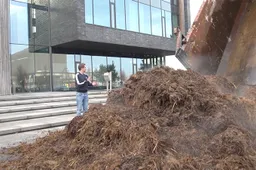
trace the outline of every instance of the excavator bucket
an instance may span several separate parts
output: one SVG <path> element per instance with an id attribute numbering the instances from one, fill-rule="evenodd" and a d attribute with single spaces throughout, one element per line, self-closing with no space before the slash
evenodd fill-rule
<path id="1" fill-rule="evenodd" d="M 255 20 L 256 12 L 256 2 L 253 0 L 205 0 L 202 5 L 196 18 L 187 36 L 187 43 L 177 50 L 176 56 L 186 67 L 206 75 L 215 75 L 215 74 L 227 77 L 231 79 L 235 82 L 241 84 L 256 85 L 256 18 Z"/>

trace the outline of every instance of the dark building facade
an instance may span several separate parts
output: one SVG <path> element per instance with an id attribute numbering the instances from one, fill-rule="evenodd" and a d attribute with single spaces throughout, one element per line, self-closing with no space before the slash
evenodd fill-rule
<path id="1" fill-rule="evenodd" d="M 36 91 L 47 91 L 74 90 L 74 76 L 77 71 L 77 65 L 80 63 L 86 63 L 87 67 L 87 71 L 96 89 L 104 88 L 104 84 L 103 73 L 110 69 L 113 73 L 113 83 L 115 87 L 121 86 L 123 83 L 131 74 L 165 64 L 165 56 L 172 55 L 175 53 L 175 45 L 176 41 L 172 29 L 179 26 L 179 0 L 66 0 L 10 0 L 10 52 L 11 66 L 12 88 L 12 93 Z M 190 27 L 189 0 L 184 0 L 185 18 L 184 18 L 186 29 Z"/>

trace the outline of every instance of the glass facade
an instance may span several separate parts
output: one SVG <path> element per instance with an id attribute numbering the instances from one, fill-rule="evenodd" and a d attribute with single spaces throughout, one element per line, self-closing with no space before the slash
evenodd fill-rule
<path id="1" fill-rule="evenodd" d="M 13 93 L 24 92 L 49 91 L 51 90 L 51 67 L 49 51 L 49 45 L 39 41 L 42 30 L 45 32 L 44 36 L 47 40 L 49 35 L 48 25 L 49 21 L 47 7 L 48 9 L 48 0 L 35 1 L 33 0 L 17 0 L 19 1 L 10 0 L 10 47 L 11 63 L 12 91 Z M 40 18 L 40 22 L 36 22 L 36 18 Z M 36 23 L 40 27 L 35 27 Z"/>
<path id="2" fill-rule="evenodd" d="M 173 23 L 172 10 L 172 4 L 177 3 L 170 0 L 85 0 L 85 23 L 92 24 L 119 29 L 148 34 L 170 38 L 173 32 L 173 27 L 177 23 Z"/>
<path id="3" fill-rule="evenodd" d="M 128 58 L 117 56 L 96 56 L 76 54 L 58 54 L 52 53 L 50 38 L 50 17 L 48 9 L 49 0 L 10 0 L 10 44 L 12 87 L 13 93 L 32 92 L 57 91 L 68 91 L 75 90 L 75 75 L 78 71 L 77 66 L 81 63 L 86 63 L 87 73 L 93 83 L 95 89 L 100 89 L 107 88 L 102 74 L 107 71 L 112 71 L 113 75 L 113 86 L 118 87 L 122 86 L 124 82 L 132 74 L 152 68 L 154 66 L 164 65 L 165 57 L 150 56 L 146 57 L 135 56 Z M 173 16 L 171 9 L 170 1 L 166 0 L 89 0 L 85 0 L 85 9 L 86 13 L 85 22 L 91 24 L 138 32 L 160 36 L 164 36 L 168 37 L 172 34 Z"/>

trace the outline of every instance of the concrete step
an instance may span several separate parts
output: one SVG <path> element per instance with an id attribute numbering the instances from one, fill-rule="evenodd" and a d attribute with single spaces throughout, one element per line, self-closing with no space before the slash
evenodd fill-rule
<path id="1" fill-rule="evenodd" d="M 17 121 L 2 123 L 0 123 L 0 136 L 17 133 L 36 130 L 47 128 L 63 126 L 67 125 L 76 115 L 74 114 L 69 114 L 67 115 L 56 116 L 41 118 L 33 119 Z"/>
<path id="2" fill-rule="evenodd" d="M 76 106 L 76 101 L 63 101 L 65 102 L 60 102 L 42 103 L 38 104 L 22 105 L 12 106 L 0 107 L 0 114 L 6 113 L 19 112 L 23 111 L 38 110 L 46 109 L 55 108 L 65 107 Z M 98 99 L 91 99 L 89 100 L 89 104 L 98 103 L 105 103 L 107 99 L 105 98 L 102 98 Z"/>
<path id="3" fill-rule="evenodd" d="M 61 126 L 59 127 L 49 128 L 45 129 L 30 131 L 20 133 L 12 134 L 1 136 L 0 137 L 0 149 L 3 148 L 13 147 L 25 142 L 26 143 L 30 143 L 34 142 L 37 138 L 46 136 L 49 132 L 58 131 L 58 130 L 62 130 L 66 127 L 65 126 Z"/>
<path id="4" fill-rule="evenodd" d="M 33 104 L 44 103 L 56 102 L 71 101 L 75 101 L 75 95 L 72 96 L 64 97 L 45 98 L 34 99 L 18 100 L 1 101 L 0 102 L 0 107 L 6 106 L 23 105 Z M 90 96 L 89 94 L 89 99 L 96 99 L 103 98 L 107 98 L 107 94 L 101 94 L 95 95 L 97 94 L 91 94 Z"/>
<path id="5" fill-rule="evenodd" d="M 5 101 L 20 100 L 37 99 L 48 98 L 65 97 L 75 96 L 76 94 L 76 92 L 43 92 L 39 93 L 30 93 L 18 94 L 7 96 L 0 96 L 0 101 Z M 105 91 L 89 91 L 88 94 L 91 95 L 107 94 L 107 92 Z"/>
<path id="6" fill-rule="evenodd" d="M 74 106 L 72 107 L 66 107 L 60 108 L 46 109 L 38 110 L 28 111 L 18 112 L 10 113 L 0 114 L 0 123 L 7 122 L 23 120 L 38 118 L 40 118 L 54 116 L 69 114 L 75 114 L 76 112 L 76 107 Z"/>

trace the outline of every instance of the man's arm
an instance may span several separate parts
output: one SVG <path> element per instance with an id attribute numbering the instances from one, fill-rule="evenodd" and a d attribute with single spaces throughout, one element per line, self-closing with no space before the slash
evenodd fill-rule
<path id="1" fill-rule="evenodd" d="M 87 83 L 88 81 L 88 86 L 93 86 L 92 82 L 90 81 L 88 75 L 86 77 Z"/>
<path id="2" fill-rule="evenodd" d="M 88 86 L 93 86 L 93 85 L 89 80 L 88 82 Z"/>
<path id="3" fill-rule="evenodd" d="M 82 82 L 80 78 L 79 80 L 79 73 L 77 73 L 76 76 L 76 82 L 78 86 L 81 85 L 82 85 L 87 81 L 83 80 Z"/>

